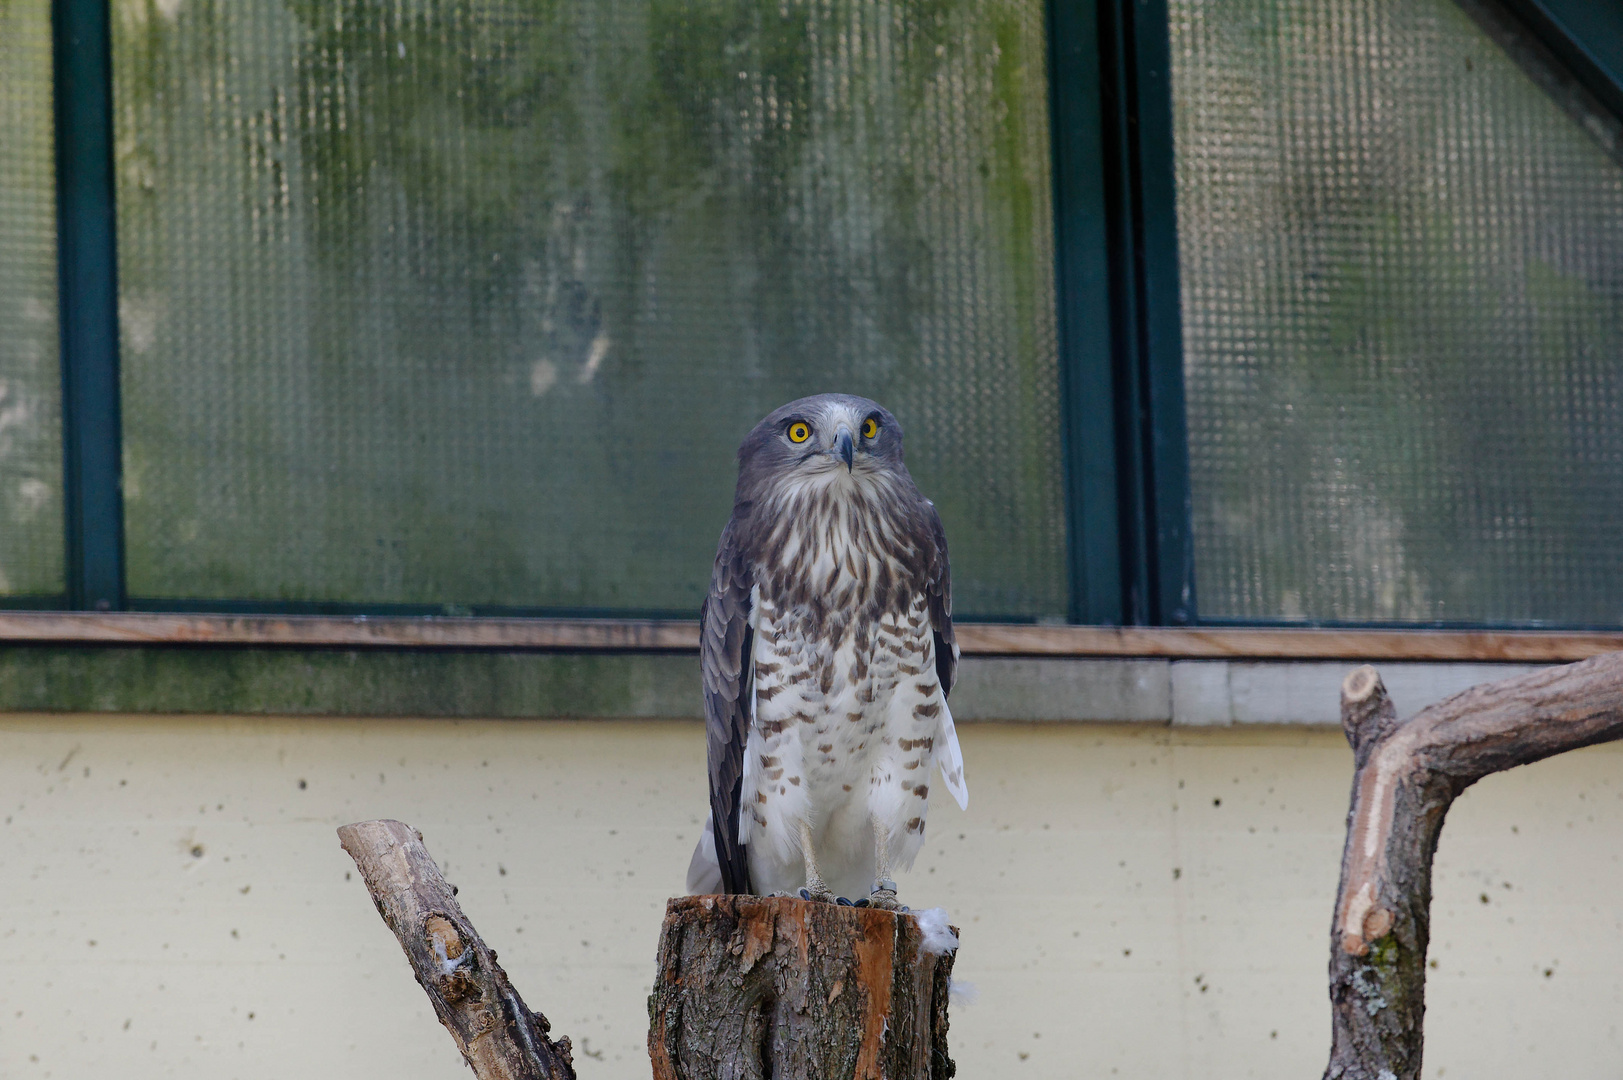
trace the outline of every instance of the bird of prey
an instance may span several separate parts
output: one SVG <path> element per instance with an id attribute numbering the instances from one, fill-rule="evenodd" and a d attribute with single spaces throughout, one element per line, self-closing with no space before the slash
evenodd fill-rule
<path id="1" fill-rule="evenodd" d="M 825 393 L 791 402 L 763 419 L 742 442 L 733 513 L 720 538 L 710 589 L 702 607 L 701 656 L 706 715 L 711 813 L 689 871 L 689 892 L 791 894 L 896 908 L 895 869 L 910 867 L 923 842 L 932 775 L 936 767 L 961 809 L 968 806 L 962 758 L 947 700 L 957 670 L 947 545 L 936 507 L 919 492 L 903 463 L 902 428 L 887 410 L 865 398 Z"/>

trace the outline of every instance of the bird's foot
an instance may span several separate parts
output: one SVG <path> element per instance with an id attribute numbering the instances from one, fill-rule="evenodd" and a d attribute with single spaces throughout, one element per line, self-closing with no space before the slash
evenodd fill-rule
<path id="1" fill-rule="evenodd" d="M 797 891 L 800 899 L 817 902 L 828 903 L 834 903 L 837 899 L 826 886 L 819 883 L 813 887 L 803 887 Z"/>
<path id="2" fill-rule="evenodd" d="M 909 910 L 899 903 L 897 899 L 895 882 L 884 878 L 877 881 L 874 889 L 868 899 L 869 906 L 891 911 L 904 911 Z"/>

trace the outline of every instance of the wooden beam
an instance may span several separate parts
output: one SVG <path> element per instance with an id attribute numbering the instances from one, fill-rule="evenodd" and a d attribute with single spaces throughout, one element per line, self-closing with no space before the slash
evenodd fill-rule
<path id="1" fill-rule="evenodd" d="M 0 641 L 78 644 L 141 645 L 284 646 L 327 648 L 408 648 L 595 651 L 698 651 L 697 622 L 677 621 L 441 617 L 437 616 L 248 616 L 210 614 L 37 612 L 0 612 Z"/>
<path id="2" fill-rule="evenodd" d="M 1508 662 L 1571 662 L 1623 649 L 1623 633 L 1607 632 L 1245 628 L 1125 628 L 964 624 L 957 631 L 964 654 L 984 655 L 1164 657 L 1178 659 L 1281 660 L 1377 660 Z"/>
<path id="3" fill-rule="evenodd" d="M 249 616 L 204 614 L 0 611 L 0 644 L 260 646 L 316 648 L 469 649 L 529 651 L 697 652 L 699 638 L 696 621 L 372 616 Z M 1422 661 L 1568 663 L 1623 649 L 1623 632 L 1239 628 L 1126 628 L 960 623 L 957 635 L 964 655 L 1097 658 L 1140 657 L 1180 659 Z"/>

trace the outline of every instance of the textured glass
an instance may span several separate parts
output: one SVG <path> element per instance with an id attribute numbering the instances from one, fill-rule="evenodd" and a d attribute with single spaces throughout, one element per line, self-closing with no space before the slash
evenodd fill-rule
<path id="1" fill-rule="evenodd" d="M 50 0 L 0 0 L 0 596 L 58 596 L 65 591 L 62 491 L 63 450 L 61 441 L 57 319 Z"/>
<path id="2" fill-rule="evenodd" d="M 1202 617 L 1606 624 L 1623 619 L 1623 170 L 1449 0 L 1172 0 L 1180 238 L 1198 601 Z"/>
<path id="3" fill-rule="evenodd" d="M 885 402 L 907 428 L 909 466 L 948 524 L 959 611 L 1010 617 L 1062 613 L 1066 608 L 1042 0 L 914 2 L 407 2 L 387 5 L 285 0 L 114 0 L 129 586 L 134 597 L 693 611 L 699 603 L 731 497 L 738 441 L 765 412 L 801 394 L 842 389 Z"/>

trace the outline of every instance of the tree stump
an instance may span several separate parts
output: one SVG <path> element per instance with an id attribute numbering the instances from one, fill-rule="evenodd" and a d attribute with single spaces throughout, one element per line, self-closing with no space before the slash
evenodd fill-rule
<path id="1" fill-rule="evenodd" d="M 956 1073 L 946 1048 L 948 992 L 956 940 L 922 929 L 916 915 L 784 898 L 728 895 L 670 899 L 659 942 L 657 974 L 649 1002 L 649 1046 L 655 1080 L 943 1080 Z"/>

